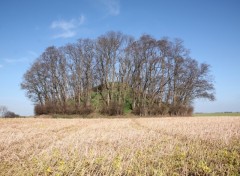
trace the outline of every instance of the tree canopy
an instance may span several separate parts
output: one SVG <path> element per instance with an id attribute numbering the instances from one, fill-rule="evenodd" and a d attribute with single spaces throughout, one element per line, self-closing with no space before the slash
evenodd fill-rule
<path id="1" fill-rule="evenodd" d="M 62 47 L 57 48 L 53 46 L 48 47 L 35 61 L 27 71 L 24 76 L 21 86 L 26 92 L 27 96 L 35 103 L 35 114 L 59 113 L 66 114 L 82 114 L 97 111 L 111 115 L 121 114 L 125 111 L 131 111 L 136 114 L 141 115 L 188 115 L 192 113 L 193 109 L 192 104 L 194 99 L 203 98 L 214 100 L 214 90 L 213 79 L 210 73 L 210 66 L 205 63 L 200 63 L 189 56 L 189 51 L 183 46 L 183 41 L 178 39 L 170 40 L 168 38 L 156 39 L 149 35 L 142 35 L 138 40 L 132 37 L 118 32 L 109 32 L 95 39 L 79 39 L 76 43 L 68 44 Z"/>

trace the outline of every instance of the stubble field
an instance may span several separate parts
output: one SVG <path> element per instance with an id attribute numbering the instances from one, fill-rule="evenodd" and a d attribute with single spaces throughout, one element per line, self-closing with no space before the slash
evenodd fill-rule
<path id="1" fill-rule="evenodd" d="M 0 175 L 88 175 L 240 175 L 240 117 L 175 117 L 173 118 L 157 118 L 105 119 L 43 119 L 39 118 L 21 119 L 0 119 Z"/>

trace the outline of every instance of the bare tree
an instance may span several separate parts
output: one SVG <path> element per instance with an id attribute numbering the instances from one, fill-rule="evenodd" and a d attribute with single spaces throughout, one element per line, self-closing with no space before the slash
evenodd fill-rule
<path id="1" fill-rule="evenodd" d="M 119 67 L 119 60 L 121 60 L 121 51 L 122 53 L 121 47 L 123 43 L 124 38 L 123 34 L 116 32 L 109 32 L 105 35 L 101 36 L 97 39 L 96 48 L 96 71 L 97 79 L 99 80 L 103 90 L 100 94 L 101 94 L 102 98 L 107 106 L 109 106 L 111 102 L 118 102 L 117 98 L 119 98 L 118 93 L 116 90 L 117 84 L 117 78 L 119 78 L 119 71 L 120 70 L 115 67 Z"/>
<path id="2" fill-rule="evenodd" d="M 65 57 L 67 60 L 67 64 L 66 64 L 68 76 L 68 86 L 69 84 L 68 91 L 70 99 L 72 99 L 76 109 L 80 108 L 82 95 L 82 85 L 83 65 L 83 60 L 81 56 L 80 55 L 81 49 L 80 49 L 74 44 L 69 44 L 63 48 L 62 51 L 64 53 Z"/>
<path id="3" fill-rule="evenodd" d="M 6 106 L 0 106 L 0 117 L 4 117 L 5 113 L 8 111 Z"/>
<path id="4" fill-rule="evenodd" d="M 77 44 L 77 46 L 79 50 L 80 56 L 82 59 L 82 67 L 83 73 L 82 78 L 83 94 L 83 100 L 84 106 L 90 106 L 91 102 L 91 91 L 93 87 L 94 66 L 95 48 L 95 42 L 89 39 L 82 40 L 80 39 Z"/>

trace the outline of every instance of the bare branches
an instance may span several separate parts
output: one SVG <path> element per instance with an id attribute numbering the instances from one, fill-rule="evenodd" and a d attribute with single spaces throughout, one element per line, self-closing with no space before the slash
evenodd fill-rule
<path id="1" fill-rule="evenodd" d="M 6 106 L 0 106 L 0 117 L 4 117 L 5 113 L 8 111 Z"/>
<path id="2" fill-rule="evenodd" d="M 148 35 L 143 35 L 137 41 L 131 37 L 118 32 L 108 32 L 95 40 L 87 39 L 79 39 L 77 43 L 69 44 L 63 47 L 59 48 L 52 46 L 47 48 L 43 54 L 38 58 L 32 66 L 25 74 L 21 87 L 27 92 L 27 96 L 34 102 L 38 104 L 37 109 L 45 109 L 43 113 L 79 113 L 81 109 L 103 110 L 106 113 L 118 109 L 117 111 L 122 113 L 124 109 L 128 111 L 132 111 L 140 115 L 189 115 L 193 110 L 191 105 L 194 99 L 199 98 L 205 98 L 211 100 L 215 100 L 213 80 L 209 74 L 210 72 L 209 65 L 204 63 L 200 64 L 189 56 L 189 50 L 184 47 L 182 40 L 178 39 L 171 41 L 166 38 L 158 40 Z"/>
<path id="3" fill-rule="evenodd" d="M 14 113 L 14 112 L 8 110 L 6 106 L 0 106 L 0 117 L 7 118 L 12 118 L 19 117 L 19 115 Z"/>

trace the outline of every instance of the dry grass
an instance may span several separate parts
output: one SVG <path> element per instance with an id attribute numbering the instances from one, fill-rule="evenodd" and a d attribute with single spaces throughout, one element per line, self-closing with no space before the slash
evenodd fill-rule
<path id="1" fill-rule="evenodd" d="M 192 117 L 190 118 L 143 118 L 121 119 L 11 119 L 0 119 L 0 175 L 91 175 L 240 175 L 240 117 Z"/>

